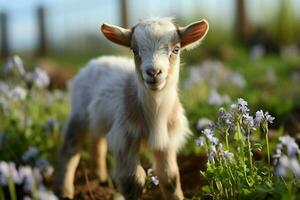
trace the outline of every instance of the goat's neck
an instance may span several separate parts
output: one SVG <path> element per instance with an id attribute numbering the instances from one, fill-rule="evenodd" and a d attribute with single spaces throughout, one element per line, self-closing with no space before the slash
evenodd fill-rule
<path id="1" fill-rule="evenodd" d="M 172 80 L 168 80 L 168 82 L 165 87 L 165 88 L 160 91 L 150 91 L 142 85 L 138 85 L 138 96 L 141 107 L 144 117 L 146 121 L 148 138 L 147 137 L 148 145 L 153 149 L 164 149 L 168 145 L 169 139 L 168 121 L 172 114 L 173 114 L 173 110 L 175 105 L 178 100 L 177 88 L 178 83 L 178 79 L 179 73 L 175 73 Z"/>
<path id="2" fill-rule="evenodd" d="M 177 95 L 178 85 L 178 74 L 174 74 L 174 75 L 173 79 L 168 82 L 165 87 L 160 91 L 152 91 L 148 89 L 141 85 L 138 88 L 138 95 L 139 101 L 142 107 L 143 111 L 148 117 L 152 117 L 159 118 L 164 116 L 168 116 L 172 109 L 178 99 L 178 93 Z"/>

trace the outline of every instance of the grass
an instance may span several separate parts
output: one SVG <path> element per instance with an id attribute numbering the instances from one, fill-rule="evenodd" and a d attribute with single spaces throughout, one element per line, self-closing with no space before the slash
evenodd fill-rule
<path id="1" fill-rule="evenodd" d="M 207 82 L 199 84 L 186 88 L 184 83 L 189 77 L 190 65 L 199 66 L 206 60 L 215 60 L 216 58 L 205 52 L 205 43 L 204 46 L 194 49 L 194 53 L 184 52 L 182 58 L 183 62 L 181 73 L 180 96 L 185 108 L 194 136 L 192 136 L 182 153 L 186 155 L 204 153 L 195 144 L 195 139 L 202 134 L 196 127 L 199 118 L 206 117 L 216 122 L 218 116 L 216 114 L 221 106 L 229 106 L 231 102 L 225 103 L 220 105 L 210 104 L 208 99 L 212 90 L 215 89 L 223 95 L 227 95 L 233 100 L 241 97 L 248 101 L 250 106 L 250 113 L 254 116 L 253 110 L 262 109 L 271 113 L 276 119 L 270 128 L 279 130 L 276 132 L 284 132 L 285 126 L 290 117 L 300 106 L 300 78 L 296 79 L 300 74 L 300 57 L 288 58 L 273 54 L 268 54 L 258 59 L 253 59 L 249 54 L 249 50 L 240 45 L 228 46 L 226 52 L 226 56 L 222 58 L 221 62 L 223 67 L 227 70 L 240 73 L 244 78 L 246 83 L 245 87 L 238 87 L 232 84 L 227 83 L 219 85 L 215 88 Z M 0 92 L 0 98 L 6 99 L 9 109 L 5 109 L 0 103 L 0 116 L 2 120 L 0 126 L 0 133 L 5 136 L 6 140 L 0 140 L 0 150 L 7 153 L 0 155 L 0 160 L 5 161 L 12 161 L 19 165 L 23 165 L 22 156 L 30 147 L 37 147 L 40 151 L 40 157 L 48 160 L 52 165 L 56 166 L 56 158 L 55 153 L 58 147 L 65 120 L 69 111 L 69 101 L 65 92 L 60 93 L 62 97 L 57 97 L 57 91 L 51 91 L 35 87 L 27 88 L 27 85 L 21 81 L 19 76 L 12 80 L 5 80 L 13 90 L 14 85 L 19 85 L 26 88 L 28 95 L 24 100 L 12 101 L 6 93 Z M 80 56 L 69 55 L 65 56 L 54 56 L 50 58 L 60 65 L 77 70 L 86 64 L 89 59 L 104 54 L 95 52 L 84 54 Z M 28 57 L 25 61 L 26 66 L 31 66 L 35 63 L 34 59 Z M 46 129 L 50 119 L 59 122 L 55 125 L 51 125 L 50 129 Z M 130 51 L 122 51 L 120 54 L 125 55 L 129 57 Z M 275 148 L 275 143 L 270 141 L 270 149 Z M 35 165 L 35 161 L 31 161 L 25 164 Z M 83 154 L 85 159 L 89 159 L 85 151 Z M 149 159 L 146 152 L 144 160 Z M 115 55 L 120 52 L 114 52 Z"/>

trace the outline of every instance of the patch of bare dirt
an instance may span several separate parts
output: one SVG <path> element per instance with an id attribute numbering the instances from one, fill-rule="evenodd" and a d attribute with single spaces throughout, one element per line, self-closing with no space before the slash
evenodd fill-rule
<path id="1" fill-rule="evenodd" d="M 79 166 L 76 174 L 75 187 L 76 192 L 75 199 L 82 200 L 110 200 L 113 194 L 113 190 L 108 186 L 104 186 L 100 185 L 98 180 L 96 176 L 86 163 L 81 162 Z M 205 170 L 206 157 L 202 155 L 198 156 L 192 155 L 187 156 L 179 156 L 178 162 L 180 169 L 182 189 L 186 197 L 190 198 L 196 195 L 200 192 L 202 186 L 206 184 L 205 180 L 200 177 L 200 170 Z M 160 191 L 158 186 L 148 190 L 143 194 L 142 199 L 145 200 L 158 200 L 162 199 Z"/>

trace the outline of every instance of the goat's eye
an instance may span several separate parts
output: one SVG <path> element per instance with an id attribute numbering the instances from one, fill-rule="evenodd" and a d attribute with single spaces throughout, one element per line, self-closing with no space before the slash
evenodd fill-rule
<path id="1" fill-rule="evenodd" d="M 178 54 L 180 49 L 177 45 L 175 48 L 174 46 L 174 50 L 173 48 L 172 53 L 177 54 Z"/>
<path id="2" fill-rule="evenodd" d="M 137 56 L 138 54 L 138 50 L 137 50 L 133 48 L 131 49 L 133 53 L 133 54 Z"/>

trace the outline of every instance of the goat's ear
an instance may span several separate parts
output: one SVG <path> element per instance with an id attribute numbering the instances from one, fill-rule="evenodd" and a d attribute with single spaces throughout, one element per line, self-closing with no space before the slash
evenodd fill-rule
<path id="1" fill-rule="evenodd" d="M 123 28 L 113 25 L 105 24 L 105 23 L 101 26 L 101 30 L 105 37 L 111 41 L 115 43 L 126 47 L 130 47 L 131 45 L 131 31 L 132 30 Z"/>
<path id="2" fill-rule="evenodd" d="M 202 20 L 197 22 L 188 25 L 188 26 L 180 28 L 179 30 L 181 39 L 181 47 L 184 48 L 192 48 L 198 45 L 202 38 L 203 39 L 207 33 L 209 29 L 209 25 L 207 21 L 206 20 Z"/>

